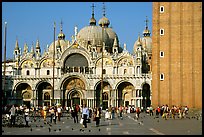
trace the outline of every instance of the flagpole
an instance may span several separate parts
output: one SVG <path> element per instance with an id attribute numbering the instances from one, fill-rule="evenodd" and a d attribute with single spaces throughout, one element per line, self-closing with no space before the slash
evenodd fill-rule
<path id="1" fill-rule="evenodd" d="M 52 102 L 51 100 L 52 104 L 53 106 L 54 104 L 54 71 L 55 67 L 54 69 L 55 65 L 55 32 L 56 24 L 54 21 L 54 36 L 53 49 L 53 83 L 52 96 Z"/>
<path id="2" fill-rule="evenodd" d="M 103 96 L 102 98 L 103 94 L 103 54 L 104 50 L 103 52 L 104 44 L 104 37 L 103 39 L 104 31 L 104 25 L 102 22 L 102 51 L 101 49 L 102 53 L 102 57 L 101 70 L 102 68 L 101 73 L 101 88 L 100 101 L 100 107 L 104 106 L 103 105 Z"/>
<path id="3" fill-rule="evenodd" d="M 6 92 L 6 40 L 7 26 L 7 22 L 5 22 L 5 27 L 4 40 L 4 83 L 3 88 L 4 86 L 3 91 L 3 96 L 1 97 L 4 97 L 3 101 L 5 102 L 3 102 L 5 106 L 6 102 L 6 95 L 7 97 Z"/>

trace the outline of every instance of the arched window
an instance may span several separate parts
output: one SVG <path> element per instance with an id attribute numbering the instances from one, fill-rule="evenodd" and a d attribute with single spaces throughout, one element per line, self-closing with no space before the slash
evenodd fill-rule
<path id="1" fill-rule="evenodd" d="M 108 100 L 108 95 L 105 91 L 105 93 L 103 93 L 102 99 L 104 100 Z"/>
<path id="2" fill-rule="evenodd" d="M 50 75 L 50 70 L 47 70 L 47 75 Z"/>
<path id="3" fill-rule="evenodd" d="M 28 69 L 26 72 L 26 75 L 29 75 L 30 74 Z"/>
<path id="4" fill-rule="evenodd" d="M 127 69 L 124 69 L 124 74 L 127 74 Z"/>
<path id="5" fill-rule="evenodd" d="M 44 100 L 50 100 L 50 95 L 47 91 L 44 95 Z"/>
<path id="6" fill-rule="evenodd" d="M 106 69 L 103 69 L 103 74 L 106 74 Z"/>

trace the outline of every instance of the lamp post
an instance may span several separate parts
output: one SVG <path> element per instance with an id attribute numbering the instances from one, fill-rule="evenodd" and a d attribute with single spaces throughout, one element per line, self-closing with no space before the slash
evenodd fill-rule
<path id="1" fill-rule="evenodd" d="M 6 97 L 7 99 L 6 88 L 6 40 L 7 26 L 7 22 L 5 22 L 5 27 L 4 40 L 4 79 L 3 92 L 4 95 L 2 96 L 4 97 L 3 100 L 3 104 L 6 105 L 6 99 L 7 101 Z"/>
<path id="2" fill-rule="evenodd" d="M 54 76 L 55 62 L 55 32 L 56 28 L 56 24 L 54 21 L 54 36 L 53 49 L 53 83 L 52 96 L 52 101 L 51 99 L 52 104 L 50 105 L 54 105 Z"/>
<path id="3" fill-rule="evenodd" d="M 104 41 L 103 37 L 104 33 L 104 25 L 102 22 L 102 48 L 101 53 L 102 51 L 102 56 L 101 69 L 102 69 L 101 72 L 101 87 L 100 100 L 100 107 L 102 107 L 103 101 L 103 97 L 102 99 L 103 93 L 103 49 L 105 45 L 104 46 Z"/>

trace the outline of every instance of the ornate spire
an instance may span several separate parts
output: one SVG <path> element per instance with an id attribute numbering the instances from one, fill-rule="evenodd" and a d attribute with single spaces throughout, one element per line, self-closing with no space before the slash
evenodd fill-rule
<path id="1" fill-rule="evenodd" d="M 28 52 L 28 47 L 26 42 L 25 41 L 24 48 L 23 52 L 26 53 Z"/>
<path id="2" fill-rule="evenodd" d="M 140 33 L 138 33 L 138 36 L 137 45 L 140 46 L 142 45 L 142 42 L 140 37 Z"/>
<path id="3" fill-rule="evenodd" d="M 31 49 L 30 53 L 34 53 L 34 45 L 32 41 L 32 43 Z"/>
<path id="4" fill-rule="evenodd" d="M 19 50 L 18 38 L 17 40 L 16 38 L 15 50 Z"/>
<path id="5" fill-rule="evenodd" d="M 118 46 L 118 41 L 116 35 L 115 37 L 113 46 L 116 47 Z"/>
<path id="6" fill-rule="evenodd" d="M 36 45 L 36 49 L 40 49 L 39 39 L 38 41 L 37 39 Z"/>

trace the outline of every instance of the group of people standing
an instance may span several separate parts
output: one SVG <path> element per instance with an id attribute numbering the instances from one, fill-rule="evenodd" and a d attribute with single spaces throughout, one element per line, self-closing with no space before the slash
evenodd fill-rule
<path id="1" fill-rule="evenodd" d="M 99 126 L 101 117 L 101 109 L 100 107 L 96 107 L 96 110 L 95 108 L 93 113 L 92 115 L 92 110 L 88 108 L 86 104 L 83 104 L 82 110 L 81 113 L 81 117 L 80 121 L 81 121 L 80 123 L 82 124 L 84 128 L 87 128 L 87 123 L 91 123 L 90 122 L 93 117 L 93 121 L 97 122 L 96 123 L 96 126 Z M 80 107 L 77 105 L 73 105 L 73 106 L 71 110 L 71 115 L 74 120 L 74 123 L 78 123 L 79 122 L 78 115 L 79 111 L 80 113 Z"/>
<path id="2" fill-rule="evenodd" d="M 9 111 L 10 113 L 10 125 L 13 126 L 16 124 L 16 117 L 19 113 L 18 108 L 14 107 L 16 106 L 14 105 L 13 104 Z M 28 109 L 25 105 L 24 108 L 19 111 L 21 111 L 23 112 L 19 114 L 23 114 L 24 111 L 24 118 L 26 125 L 26 126 L 30 126 L 28 125 L 29 119 L 29 107 Z"/>

